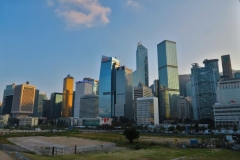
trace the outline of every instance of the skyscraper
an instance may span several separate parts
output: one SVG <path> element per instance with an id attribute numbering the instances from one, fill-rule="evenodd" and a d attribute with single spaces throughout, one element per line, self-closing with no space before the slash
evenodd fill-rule
<path id="1" fill-rule="evenodd" d="M 190 83 L 190 74 L 185 74 L 183 75 L 179 75 L 179 84 L 180 92 L 180 96 L 187 97 L 187 90 L 186 85 L 189 81 Z"/>
<path id="2" fill-rule="evenodd" d="M 34 103 L 33 114 L 32 114 L 29 116 L 36 117 L 38 116 L 38 109 L 39 111 L 38 106 L 39 94 L 39 90 L 37 89 L 35 90 L 35 94 Z"/>
<path id="3" fill-rule="evenodd" d="M 88 81 L 84 80 L 86 81 L 80 81 L 76 82 L 75 96 L 74 101 L 74 117 L 78 117 L 79 119 L 80 111 L 80 99 L 83 95 L 88 94 L 92 94 L 93 89 L 92 88 L 93 85 L 92 82 Z"/>
<path id="4" fill-rule="evenodd" d="M 65 78 L 64 77 L 63 90 L 63 95 L 62 104 L 63 108 L 62 113 L 62 117 L 66 118 L 68 117 L 72 117 L 72 113 L 73 97 L 73 92 L 74 78 L 69 75 Z"/>
<path id="5" fill-rule="evenodd" d="M 21 116 L 28 116 L 28 115 L 33 113 L 34 101 L 35 97 L 35 93 L 36 87 L 34 86 L 29 85 L 29 82 L 28 82 L 25 84 L 15 86 L 14 94 L 13 99 L 11 114 L 12 112 L 16 117 Z"/>
<path id="6" fill-rule="evenodd" d="M 146 48 L 139 42 L 137 47 L 136 54 L 136 69 L 133 73 L 133 86 L 138 86 L 139 82 L 140 82 L 149 87 L 149 80 L 148 63 L 148 52 L 147 48 Z"/>
<path id="7" fill-rule="evenodd" d="M 99 82 L 99 116 L 102 117 L 110 117 L 114 116 L 114 110 L 116 99 L 116 68 L 120 66 L 120 61 L 113 57 L 110 57 L 102 56 L 101 63 L 100 75 Z"/>
<path id="8" fill-rule="evenodd" d="M 177 59 L 176 46 L 176 42 L 166 40 L 165 40 L 157 45 L 158 57 L 158 63 L 159 83 L 159 111 L 160 119 L 163 119 L 168 118 L 171 116 L 177 116 L 177 108 L 176 110 L 177 103 L 179 96 L 179 85 L 178 68 Z"/>
<path id="9" fill-rule="evenodd" d="M 133 97 L 132 78 L 132 70 L 131 70 L 124 66 L 123 66 L 116 68 L 116 99 L 115 110 L 115 114 L 114 116 L 120 117 L 120 116 L 132 119 L 134 118 L 133 101 Z"/>
<path id="10" fill-rule="evenodd" d="M 98 95 L 99 89 L 99 81 L 88 77 L 89 78 L 84 78 L 83 81 L 87 81 L 92 83 L 92 94 Z"/>
<path id="11" fill-rule="evenodd" d="M 200 67 L 197 63 L 192 64 L 191 73 L 191 84 L 192 92 L 191 90 L 192 98 L 193 112 L 193 116 L 194 120 L 199 120 L 205 118 L 209 118 L 213 119 L 213 107 L 212 107 L 216 101 L 216 97 L 217 83 L 219 79 L 220 75 L 219 77 L 218 59 L 213 59 L 209 60 L 207 59 L 203 61 L 203 62 L 205 66 L 204 67 Z"/>
<path id="12" fill-rule="evenodd" d="M 82 96 L 81 95 L 80 102 L 80 112 L 79 117 L 82 118 L 95 118 L 99 116 L 99 99 L 98 95 L 92 94 L 86 94 Z"/>
<path id="13" fill-rule="evenodd" d="M 222 56 L 221 57 L 222 63 L 223 75 L 224 77 L 233 78 L 232 68 L 231 63 L 230 55 L 224 55 Z"/>
<path id="14" fill-rule="evenodd" d="M 42 116 L 43 106 L 43 100 L 47 100 L 48 99 L 46 93 L 41 93 L 40 91 L 38 98 L 38 115 L 39 117 Z"/>
<path id="15" fill-rule="evenodd" d="M 51 109 L 50 110 L 52 111 L 50 111 L 52 115 L 49 117 L 52 119 L 56 119 L 61 117 L 62 105 L 62 97 L 63 97 L 62 93 L 57 93 L 55 92 L 51 94 L 51 100 L 50 98 L 51 103 L 50 101 L 51 105 Z"/>
<path id="16" fill-rule="evenodd" d="M 1 113 L 4 114 L 11 114 L 12 104 L 13 99 L 14 91 L 16 84 L 14 83 L 11 85 L 6 85 L 6 89 L 5 87 L 3 95 L 2 108 Z"/>

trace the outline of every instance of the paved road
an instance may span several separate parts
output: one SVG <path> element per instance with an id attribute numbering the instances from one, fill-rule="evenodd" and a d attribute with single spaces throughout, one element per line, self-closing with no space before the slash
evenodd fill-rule
<path id="1" fill-rule="evenodd" d="M 0 150 L 0 159 L 3 160 L 13 160 L 13 158 L 7 154 Z"/>

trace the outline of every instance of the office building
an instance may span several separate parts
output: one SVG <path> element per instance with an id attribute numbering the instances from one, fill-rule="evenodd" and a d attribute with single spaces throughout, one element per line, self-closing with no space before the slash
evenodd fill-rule
<path id="1" fill-rule="evenodd" d="M 43 100 L 43 104 L 42 117 L 46 117 L 48 119 L 46 120 L 51 120 L 52 116 L 51 115 L 51 100 Z"/>
<path id="2" fill-rule="evenodd" d="M 27 126 L 25 125 L 32 126 L 37 126 L 38 124 L 38 118 L 34 117 L 23 117 L 19 118 L 19 126 Z"/>
<path id="3" fill-rule="evenodd" d="M 72 113 L 73 99 L 73 92 L 74 78 L 69 75 L 65 78 L 64 77 L 63 90 L 63 95 L 62 104 L 63 108 L 62 109 L 62 116 L 63 118 L 72 117 Z"/>
<path id="4" fill-rule="evenodd" d="M 133 96 L 132 77 L 132 70 L 131 70 L 124 66 L 123 66 L 116 68 L 116 97 L 115 112 L 114 116 L 119 117 L 125 117 L 129 119 L 133 119 L 134 117 L 133 100 Z"/>
<path id="5" fill-rule="evenodd" d="M 217 90 L 217 101 L 213 106 L 214 116 L 215 126 L 232 127 L 235 125 L 239 128 L 240 126 L 240 79 L 236 78 L 231 78 L 233 79 L 227 78 L 228 79 L 220 79 L 218 83 Z"/>
<path id="6" fill-rule="evenodd" d="M 148 62 L 148 52 L 147 48 L 146 48 L 139 42 L 137 47 L 136 54 L 136 70 L 132 73 L 133 81 L 133 86 L 138 86 L 139 82 L 143 83 L 144 85 L 149 87 L 149 79 Z"/>
<path id="7" fill-rule="evenodd" d="M 177 105 L 177 109 L 178 117 L 181 118 L 185 118 L 183 119 L 187 118 L 192 119 L 193 117 L 192 111 L 193 113 L 192 106 L 191 97 L 183 97 L 181 96 L 178 101 Z"/>
<path id="8" fill-rule="evenodd" d="M 83 81 L 91 82 L 92 84 L 92 94 L 98 95 L 99 89 L 99 81 L 88 77 L 89 78 L 84 78 Z"/>
<path id="9" fill-rule="evenodd" d="M 89 81 L 83 80 L 85 81 L 80 81 L 76 82 L 75 96 L 74 101 L 74 114 L 73 116 L 77 118 L 79 118 L 80 114 L 80 110 L 81 106 L 80 103 L 80 99 L 83 95 L 88 94 L 92 94 L 93 92 L 93 87 L 92 87 L 93 85 L 91 81 Z"/>
<path id="10" fill-rule="evenodd" d="M 2 103 L 0 101 L 0 114 L 2 114 Z"/>
<path id="11" fill-rule="evenodd" d="M 156 79 L 152 82 L 154 83 L 149 87 L 152 89 L 152 94 L 154 97 L 158 97 L 159 93 L 158 95 L 159 87 L 159 81 L 160 80 Z"/>
<path id="12" fill-rule="evenodd" d="M 29 115 L 32 117 L 38 117 L 39 116 L 38 111 L 39 113 L 39 107 L 38 109 L 39 105 L 39 102 L 38 104 L 39 98 L 39 90 L 37 89 L 36 88 L 35 93 L 34 104 L 33 113 Z"/>
<path id="13" fill-rule="evenodd" d="M 12 107 L 11 113 L 14 114 L 15 117 L 28 116 L 28 115 L 33 113 L 34 102 L 35 98 L 35 93 L 36 87 L 29 84 L 29 82 L 28 82 L 25 84 L 15 86 L 14 94 L 13 98 Z"/>
<path id="14" fill-rule="evenodd" d="M 99 116 L 99 99 L 98 95 L 92 94 L 86 94 L 82 96 L 81 95 L 80 102 L 80 112 L 79 117 L 82 118 L 95 118 Z"/>
<path id="15" fill-rule="evenodd" d="M 179 82 L 180 96 L 187 97 L 187 91 L 186 84 L 190 82 L 190 74 L 185 74 L 183 75 L 179 75 Z"/>
<path id="16" fill-rule="evenodd" d="M 159 111 L 160 119 L 163 120 L 170 117 L 176 117 L 177 115 L 177 107 L 176 109 L 178 99 L 179 97 L 179 85 L 178 68 L 177 59 L 176 42 L 166 40 L 165 40 L 157 45 L 158 59 L 158 65 L 159 85 Z"/>
<path id="17" fill-rule="evenodd" d="M 48 99 L 46 93 L 41 93 L 40 91 L 38 98 L 38 117 L 41 117 L 42 116 L 43 106 L 43 100 L 47 100 Z"/>
<path id="18" fill-rule="evenodd" d="M 235 72 L 234 74 L 234 78 L 240 78 L 240 72 Z"/>
<path id="19" fill-rule="evenodd" d="M 137 124 L 138 126 L 143 125 L 155 125 L 159 124 L 159 119 L 158 102 L 158 98 L 156 97 L 145 97 L 143 98 L 137 98 Z"/>
<path id="20" fill-rule="evenodd" d="M 134 120 L 137 121 L 137 100 L 138 98 L 151 97 L 152 95 L 152 89 L 144 85 L 143 83 L 139 82 L 138 86 L 136 87 L 134 87 L 134 104 L 133 102 L 134 110 Z"/>
<path id="21" fill-rule="evenodd" d="M 213 107 L 211 107 L 215 104 L 216 100 L 217 83 L 219 79 L 218 59 L 214 59 L 208 60 L 207 59 L 203 61 L 203 62 L 205 66 L 204 67 L 200 67 L 197 63 L 192 64 L 191 73 L 191 86 L 192 90 L 191 91 L 192 96 L 193 114 L 194 120 L 199 120 L 205 118 L 209 118 L 213 119 Z"/>
<path id="22" fill-rule="evenodd" d="M 50 119 L 56 119 L 61 117 L 62 105 L 62 97 L 63 97 L 62 93 L 57 93 L 55 92 L 51 94 L 51 100 L 50 98 L 51 103 L 51 107 L 50 111 L 51 109 L 50 113 L 51 113 Z"/>
<path id="23" fill-rule="evenodd" d="M 101 63 L 100 75 L 99 82 L 99 116 L 102 117 L 106 117 L 110 118 L 110 117 L 114 116 L 115 111 L 114 110 L 115 105 L 116 101 L 116 68 L 120 66 L 120 61 L 113 57 L 110 57 L 102 56 Z"/>
<path id="24" fill-rule="evenodd" d="M 191 82 L 189 82 L 187 83 L 186 84 L 187 97 L 191 97 L 192 96 L 191 91 L 191 85 L 192 87 Z"/>
<path id="25" fill-rule="evenodd" d="M 233 78 L 232 68 L 231 63 L 230 55 L 224 55 L 222 56 L 221 57 L 222 63 L 223 75 L 224 77 Z"/>
<path id="26" fill-rule="evenodd" d="M 4 114 L 8 114 L 12 115 L 11 112 L 12 107 L 12 103 L 13 99 L 14 91 L 16 84 L 14 83 L 11 85 L 6 85 L 6 89 L 5 87 L 3 95 L 2 108 L 1 113 Z"/>

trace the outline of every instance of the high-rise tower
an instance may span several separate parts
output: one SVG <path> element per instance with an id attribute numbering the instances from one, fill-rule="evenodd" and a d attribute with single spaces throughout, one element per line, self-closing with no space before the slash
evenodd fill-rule
<path id="1" fill-rule="evenodd" d="M 63 108 L 62 113 L 62 117 L 66 118 L 68 117 L 72 117 L 72 113 L 73 97 L 73 92 L 74 78 L 69 75 L 65 78 L 64 77 L 63 89 L 62 106 Z"/>
<path id="2" fill-rule="evenodd" d="M 139 42 L 137 47 L 136 54 L 136 69 L 133 73 L 133 86 L 138 86 L 139 82 L 140 82 L 149 87 L 149 80 L 148 63 L 148 52 L 147 48 L 146 48 Z"/>
<path id="3" fill-rule="evenodd" d="M 32 113 L 33 113 L 34 102 L 35 98 L 35 93 L 36 87 L 34 86 L 29 85 L 29 82 L 28 82 L 25 84 L 15 86 L 14 94 L 13 99 L 11 113 L 18 117 L 19 116 L 27 116 Z"/>
<path id="4" fill-rule="evenodd" d="M 232 68 L 231 63 L 230 55 L 224 55 L 222 56 L 221 57 L 222 63 L 223 75 L 224 77 L 233 78 Z"/>
<path id="5" fill-rule="evenodd" d="M 116 68 L 120 66 L 120 61 L 113 57 L 110 57 L 102 56 L 101 63 L 100 75 L 99 82 L 99 116 L 102 117 L 110 117 L 114 116 L 115 110 L 114 111 L 116 100 Z"/>
<path id="6" fill-rule="evenodd" d="M 158 63 L 159 83 L 159 111 L 160 119 L 163 119 L 168 118 L 171 116 L 177 116 L 177 108 L 176 110 L 177 103 L 179 96 L 179 85 L 178 68 L 177 59 L 176 46 L 176 42 L 166 40 L 165 40 L 157 45 L 158 57 Z"/>

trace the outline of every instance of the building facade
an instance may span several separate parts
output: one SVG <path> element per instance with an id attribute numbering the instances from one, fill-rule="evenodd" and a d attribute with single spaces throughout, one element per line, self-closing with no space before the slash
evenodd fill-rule
<path id="1" fill-rule="evenodd" d="M 43 100 L 43 104 L 42 117 L 46 117 L 48 121 L 49 120 L 52 120 L 52 116 L 51 113 L 52 115 L 51 108 L 51 100 Z"/>
<path id="2" fill-rule="evenodd" d="M 79 117 L 82 118 L 95 118 L 99 116 L 99 96 L 94 94 L 90 94 L 86 95 L 87 94 L 83 95 L 80 99 L 81 99 L 80 102 L 80 112 Z"/>
<path id="3" fill-rule="evenodd" d="M 235 72 L 234 74 L 234 78 L 240 78 L 240 72 Z"/>
<path id="4" fill-rule="evenodd" d="M 62 93 L 57 93 L 55 92 L 51 94 L 51 100 L 50 98 L 51 107 L 50 112 L 51 114 L 50 119 L 56 119 L 61 117 L 62 107 L 62 97 L 63 97 Z"/>
<path id="5" fill-rule="evenodd" d="M 176 42 L 166 40 L 165 40 L 157 45 L 158 59 L 158 65 L 159 85 L 159 112 L 160 118 L 161 120 L 172 117 L 176 117 L 177 115 L 177 107 L 176 109 L 178 99 L 179 97 L 179 85 L 178 68 L 177 59 Z"/>
<path id="6" fill-rule="evenodd" d="M 114 111 L 116 100 L 116 68 L 120 66 L 120 61 L 117 59 L 113 57 L 110 57 L 102 56 L 101 63 L 100 75 L 99 82 L 99 116 L 102 117 L 107 117 L 109 118 L 114 116 L 115 111 Z"/>
<path id="7" fill-rule="evenodd" d="M 133 86 L 138 86 L 139 82 L 143 83 L 145 86 L 149 86 L 149 79 L 148 62 L 148 52 L 147 48 L 146 48 L 139 42 L 137 47 L 136 54 L 136 69 L 132 74 L 133 79 L 132 77 L 133 83 L 132 81 Z"/>
<path id="8" fill-rule="evenodd" d="M 191 82 L 190 82 L 186 83 L 186 85 L 187 97 L 191 97 L 192 93 L 191 95 Z"/>
<path id="9" fill-rule="evenodd" d="M 143 125 L 155 125 L 159 124 L 159 119 L 158 102 L 158 98 L 156 97 L 145 97 L 143 98 L 137 98 L 137 124 L 138 126 Z"/>
<path id="10" fill-rule="evenodd" d="M 191 97 L 180 97 L 179 101 L 178 99 L 177 107 L 178 117 L 181 118 L 185 118 L 183 119 L 187 118 L 192 119 L 193 117 L 193 113 L 192 106 Z"/>
<path id="11" fill-rule="evenodd" d="M 41 92 L 43 93 L 41 93 L 40 91 L 38 98 L 38 117 L 41 117 L 42 116 L 43 106 L 43 100 L 47 100 L 48 99 L 46 93 Z"/>
<path id="12" fill-rule="evenodd" d="M 205 66 L 204 67 L 200 67 L 197 63 L 192 64 L 191 73 L 191 84 L 192 91 L 191 89 L 192 96 L 193 114 L 194 120 L 199 120 L 204 118 L 208 118 L 213 119 L 213 107 L 211 107 L 215 104 L 216 100 L 217 83 L 220 77 L 219 75 L 218 60 L 219 59 L 215 59 L 207 60 L 207 59 L 203 61 L 203 62 Z"/>
<path id="13" fill-rule="evenodd" d="M 33 113 L 34 103 L 35 97 L 35 93 L 36 87 L 28 84 L 30 83 L 28 82 L 25 84 L 15 86 L 14 94 L 13 99 L 12 108 L 11 113 L 14 114 L 15 117 L 24 116 L 28 116 L 28 115 Z"/>
<path id="14" fill-rule="evenodd" d="M 222 56 L 221 57 L 222 63 L 223 75 L 224 77 L 233 78 L 232 68 L 231 63 L 230 55 L 224 55 Z"/>
<path id="15" fill-rule="evenodd" d="M 139 85 L 136 87 L 134 87 L 134 101 L 133 105 L 134 109 L 134 120 L 137 121 L 137 100 L 138 98 L 151 97 L 152 95 L 152 89 L 151 89 L 143 84 L 144 83 L 139 82 Z"/>
<path id="16" fill-rule="evenodd" d="M 80 114 L 80 109 L 81 107 L 80 102 L 81 104 L 80 100 L 82 99 L 80 99 L 83 95 L 88 94 L 92 94 L 93 92 L 93 83 L 90 81 L 82 80 L 84 81 L 80 81 L 76 82 L 75 96 L 74 101 L 74 114 L 73 116 L 77 118 L 79 118 Z"/>
<path id="17" fill-rule="evenodd" d="M 62 117 L 66 118 L 68 117 L 72 117 L 72 113 L 73 101 L 73 92 L 74 78 L 69 75 L 65 78 L 64 77 L 63 88 L 63 92 L 62 107 L 63 107 L 62 110 Z"/>
<path id="18" fill-rule="evenodd" d="M 13 99 L 14 91 L 16 84 L 14 83 L 11 85 L 6 85 L 6 88 L 4 90 L 3 97 L 2 106 L 1 113 L 4 114 L 10 114 L 11 116 L 12 103 Z"/>
<path id="19" fill-rule="evenodd" d="M 98 95 L 99 93 L 99 81 L 88 77 L 89 78 L 84 78 L 83 81 L 91 82 L 92 84 L 92 94 Z"/>
<path id="20" fill-rule="evenodd" d="M 190 82 L 190 74 L 185 74 L 183 75 L 179 75 L 179 82 L 180 96 L 187 97 L 187 91 L 186 84 Z"/>
<path id="21" fill-rule="evenodd" d="M 39 91 L 37 88 L 35 91 L 34 105 L 33 112 L 30 116 L 34 117 L 38 117 L 39 113 L 38 115 L 39 107 L 38 109 L 39 105 L 37 104 L 39 104 L 38 100 L 39 102 Z"/>
<path id="22" fill-rule="evenodd" d="M 131 119 L 135 118 L 134 117 L 133 100 L 133 96 L 132 77 L 132 70 L 131 70 L 124 66 L 123 66 L 116 68 L 116 97 L 115 112 L 114 116 L 119 117 L 125 117 Z"/>

